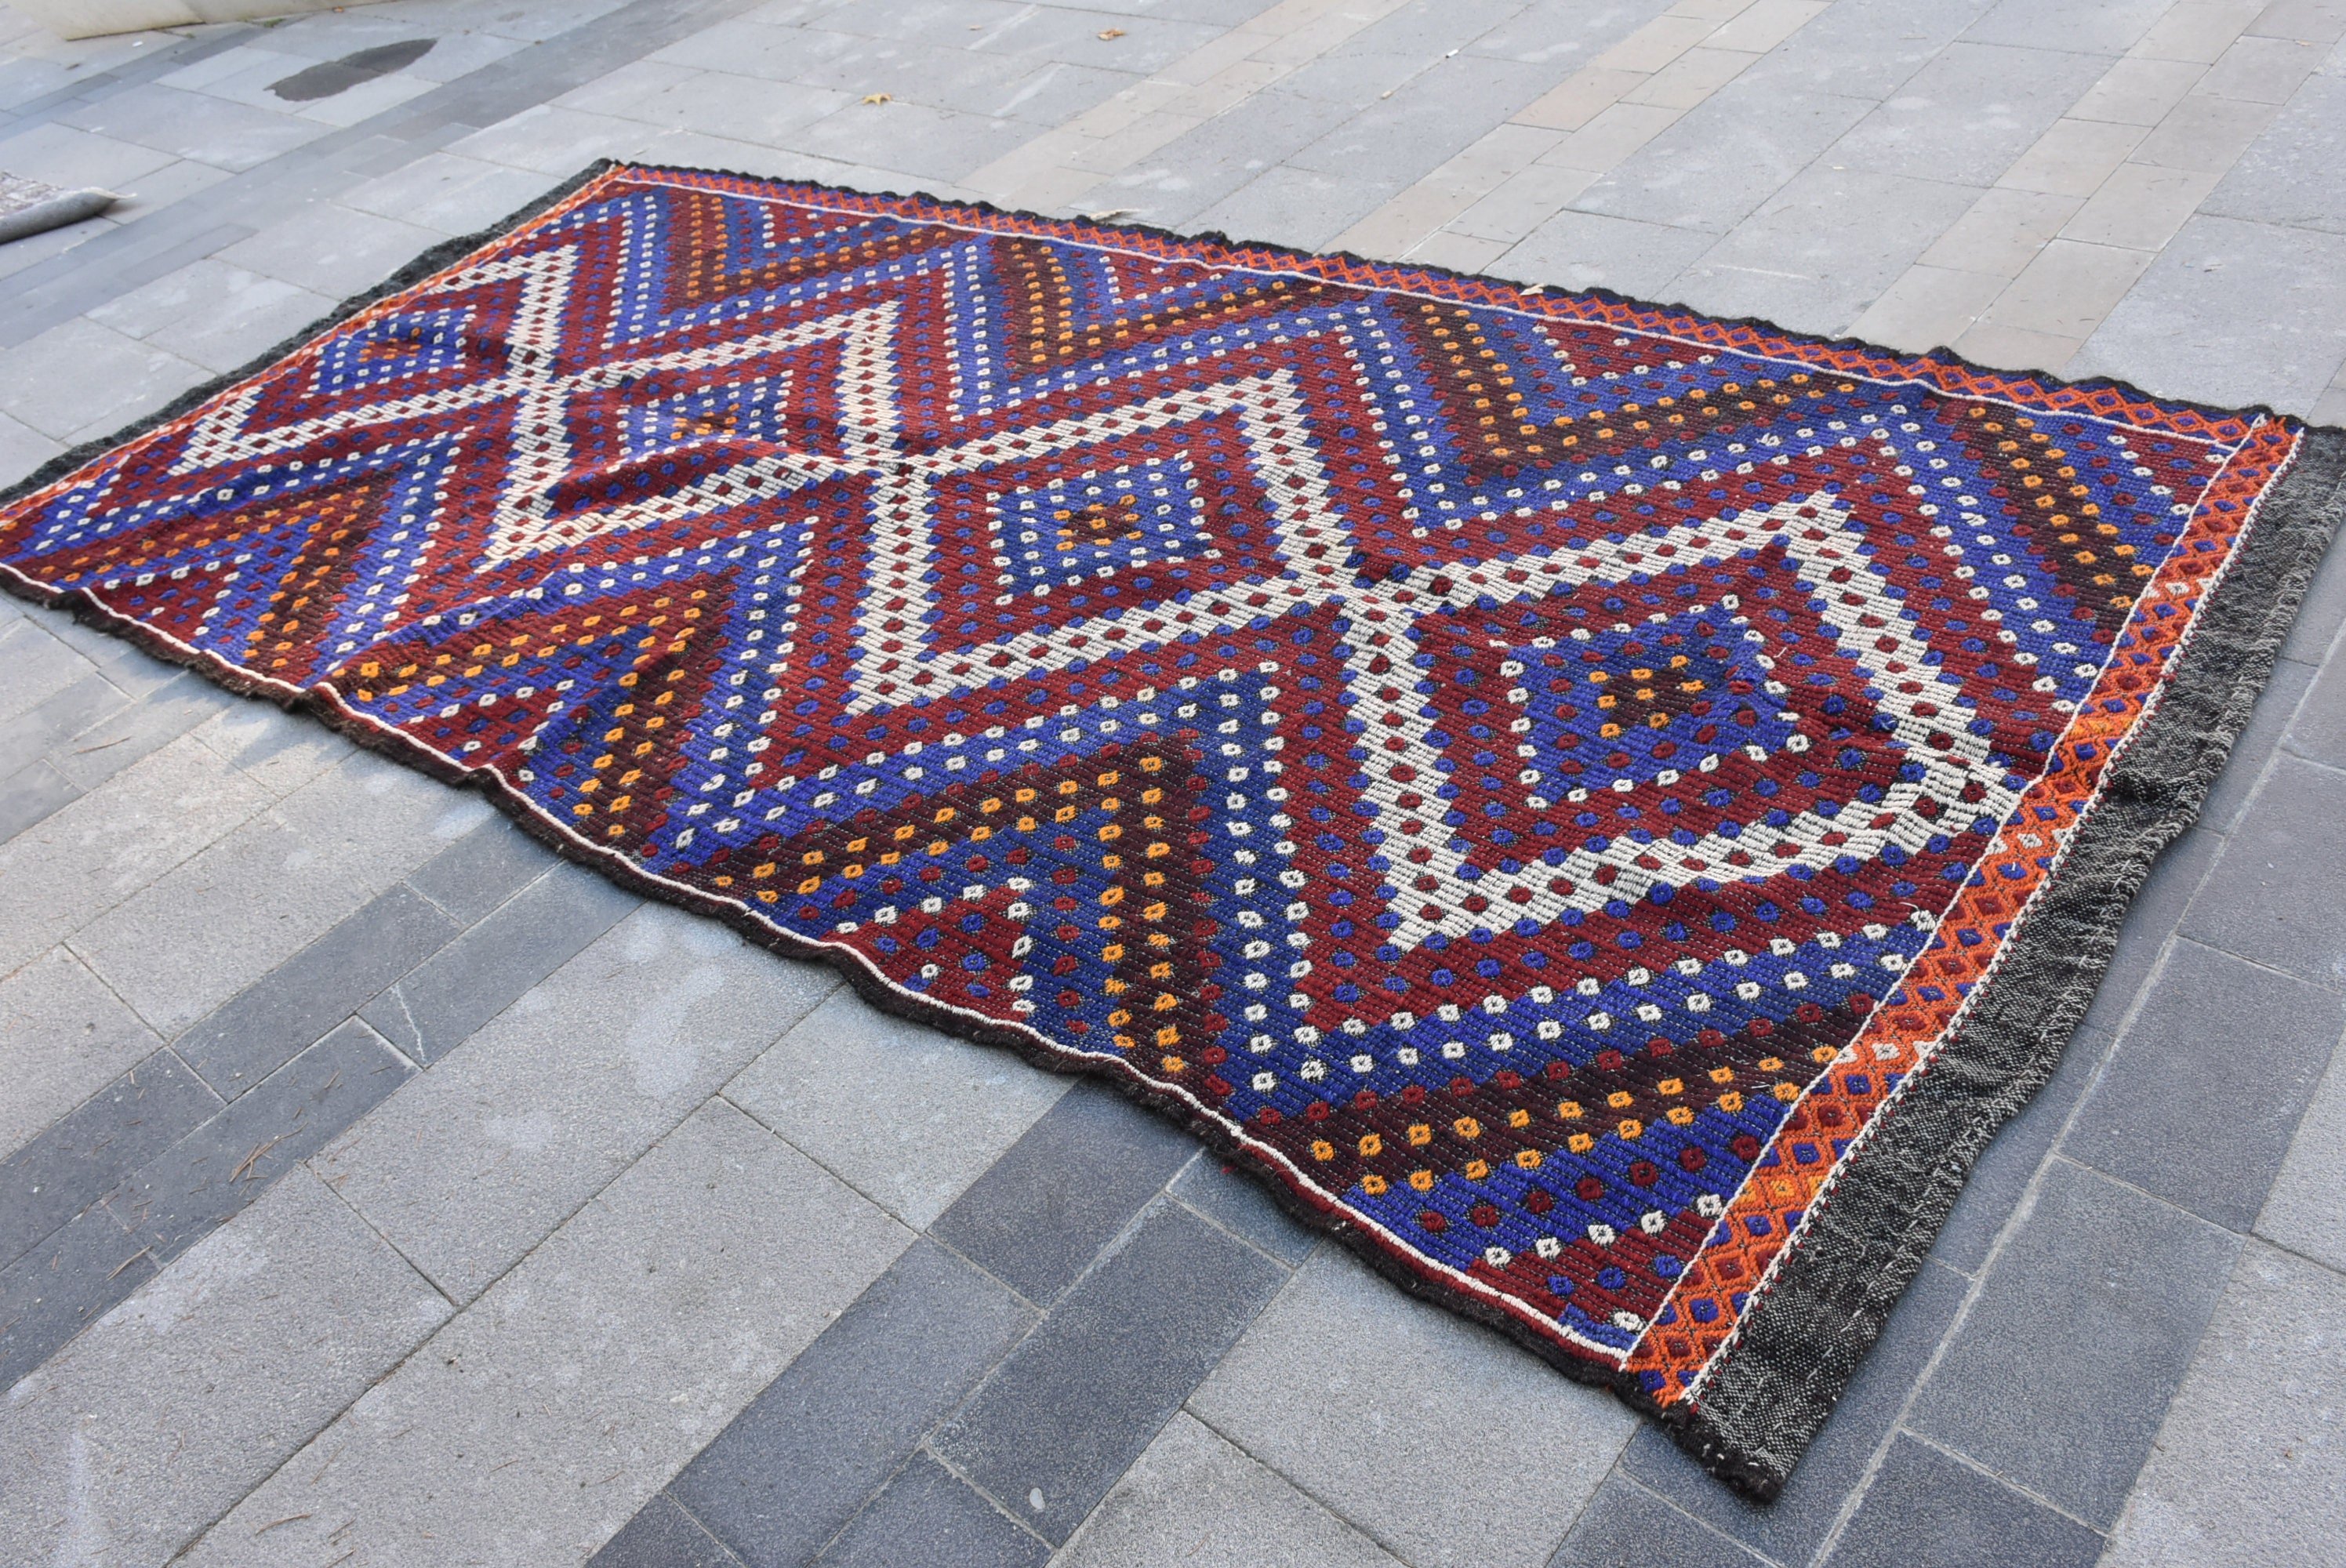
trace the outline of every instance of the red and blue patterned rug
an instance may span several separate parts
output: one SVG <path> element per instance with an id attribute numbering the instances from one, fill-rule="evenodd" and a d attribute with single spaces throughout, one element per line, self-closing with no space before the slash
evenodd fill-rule
<path id="1" fill-rule="evenodd" d="M 2247 713 L 2338 511 L 2341 439 L 2292 422 L 1782 333 L 1610 297 L 709 172 L 600 168 L 500 231 L 434 256 L 271 361 L 35 478 L 0 514 L 6 582 L 490 797 L 571 856 L 791 952 L 831 958 L 881 1006 L 1111 1081 L 1186 1123 L 1402 1284 L 1482 1320 L 1653 1414 L 1711 1469 L 1760 1497 L 1779 1488 L 1923 1257 L 1974 1155 L 2045 1076 L 2089 998 L 2150 858 L 2189 820 Z"/>

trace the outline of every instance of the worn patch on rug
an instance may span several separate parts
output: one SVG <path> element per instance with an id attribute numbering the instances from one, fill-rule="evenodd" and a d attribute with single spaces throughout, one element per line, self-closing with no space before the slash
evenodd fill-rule
<path id="1" fill-rule="evenodd" d="M 633 887 L 729 919 L 782 951 L 831 957 L 882 1006 L 1109 1080 L 1177 1116 L 1400 1281 L 1623 1393 L 1722 1475 L 1763 1497 L 1780 1486 L 1920 1261 L 1979 1146 L 2042 1081 L 2092 993 L 2149 858 L 2190 819 L 2248 710 L 2334 518 L 2340 441 L 2293 422 L 1808 338 L 1594 294 L 712 173 L 626 167 L 596 169 L 536 212 L 419 266 L 267 366 L 228 379 L 101 455 L 76 454 L 0 512 L 8 582 L 495 798 L 541 835 Z"/>

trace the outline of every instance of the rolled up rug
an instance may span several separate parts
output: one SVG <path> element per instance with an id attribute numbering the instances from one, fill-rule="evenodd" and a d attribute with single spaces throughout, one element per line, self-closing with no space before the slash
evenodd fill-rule
<path id="1" fill-rule="evenodd" d="M 121 199 L 117 194 L 96 187 L 66 190 L 36 180 L 0 172 L 0 245 L 99 215 Z"/>

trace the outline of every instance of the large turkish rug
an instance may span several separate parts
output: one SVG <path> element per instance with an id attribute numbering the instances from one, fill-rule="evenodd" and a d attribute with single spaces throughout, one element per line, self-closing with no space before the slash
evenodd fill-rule
<path id="1" fill-rule="evenodd" d="M 0 509 L 6 582 L 491 798 L 569 856 L 792 952 L 832 961 L 882 1007 L 1109 1082 L 1178 1119 L 1390 1276 L 1647 1410 L 1714 1471 L 1761 1497 L 1779 1488 L 1909 1282 L 1983 1145 L 2045 1078 L 2089 999 L 2151 857 L 2188 821 L 2244 720 L 2337 514 L 2346 438 L 2260 412 L 2223 412 L 1586 295 L 1329 257 L 683 169 L 603 166 L 496 232 L 433 256 L 264 364 L 203 391 L 102 453 L 72 454 Z"/>

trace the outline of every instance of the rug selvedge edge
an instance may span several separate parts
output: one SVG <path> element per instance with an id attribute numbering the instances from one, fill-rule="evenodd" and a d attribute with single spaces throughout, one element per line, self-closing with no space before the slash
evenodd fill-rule
<path id="1" fill-rule="evenodd" d="M 323 688 L 293 689 L 183 646 L 74 590 L 56 592 L 0 563 L 0 588 L 70 614 L 166 661 L 197 670 L 226 689 L 312 716 L 351 740 L 454 787 L 475 789 L 536 841 L 638 894 L 716 919 L 762 948 L 831 965 L 862 998 L 883 1012 L 981 1044 L 1007 1047 L 1044 1071 L 1100 1077 L 1128 1098 L 1180 1124 L 1216 1155 L 1247 1170 L 1290 1217 L 1343 1242 L 1363 1264 L 1398 1288 L 1495 1329 L 1575 1380 L 1607 1389 L 1660 1427 L 1705 1470 L 1760 1502 L 1772 1502 L 1923 1262 L 1977 1154 L 2051 1075 L 2110 955 L 2076 967 L 2059 990 L 2064 1013 L 2044 1013 L 2022 1069 L 1966 1126 L 1976 1136 L 1961 1158 L 1938 1160 L 1910 1218 L 1892 1207 L 1878 1237 L 1892 1252 L 1848 1268 L 1831 1247 L 1802 1246 L 1767 1297 L 1754 1302 L 1739 1337 L 1763 1344 L 1754 1329 L 1800 1333 L 1836 1352 L 1828 1369 L 1790 1385 L 1769 1370 L 1779 1360 L 1740 1349 L 1719 1376 L 1725 1387 L 1698 1402 L 1658 1402 L 1632 1372 L 1595 1361 L 1443 1275 L 1297 1184 L 1289 1166 L 1188 1098 L 1148 1082 L 1119 1059 L 1076 1054 L 1017 1028 L 897 989 L 850 950 L 780 932 L 739 905 L 649 874 L 617 854 L 575 836 L 491 771 L 464 768 L 416 740 L 345 708 Z M 2253 605 L 2242 580 L 2273 581 L 2255 647 L 2234 650 L 2222 709 L 2238 719 L 2203 746 L 2186 788 L 2161 791 L 2156 779 L 2110 784 L 2112 802 L 2163 793 L 2168 812 L 2100 852 L 2113 869 L 2134 868 L 2116 895 L 2106 886 L 2096 916 L 2074 928 L 2082 936 L 2106 928 L 2108 946 L 2159 849 L 2188 828 L 2224 763 L 2346 506 L 2346 432 L 2313 426 L 2263 404 L 2227 407 L 2148 392 L 2117 378 L 2062 379 L 1984 366 L 1943 347 L 1916 353 L 1858 340 L 1791 331 L 1756 318 L 1719 316 L 1591 287 L 1556 292 L 1755 330 L 1791 344 L 1895 359 L 1928 359 L 1984 375 L 2114 393 L 2212 419 L 2279 420 L 2303 434 L 2299 463 L 2269 488 L 2265 504 L 2315 511 L 2289 528 L 2253 527 L 2215 603 Z M 371 306 L 404 291 L 542 218 L 604 178 L 637 172 L 696 174 L 964 209 L 1011 220 L 1368 267 L 1525 290 L 1535 287 L 1443 268 L 1157 228 L 1024 212 L 966 198 L 861 190 L 799 178 L 599 159 L 494 225 L 444 241 L 241 366 L 201 383 L 116 433 L 62 453 L 0 493 L 0 505 L 38 492 L 116 448 L 163 427 L 329 333 Z M 1843 1288 L 1851 1282 L 1895 1285 L 1862 1304 L 1838 1329 L 1776 1329 L 1803 1294 Z M 1878 1203 L 1892 1161 L 1878 1154 L 1858 1190 L 1837 1195 L 1841 1213 Z M 2184 679 L 2213 661 L 2188 649 L 2168 695 L 2147 725 L 2175 710 Z M 1944 1132 L 1875 1140 L 1884 1148 L 1948 1151 Z M 2306 458 L 2317 446 L 2325 455 L 2330 487 L 2313 503 Z M 2043 889 L 2048 905 L 2085 879 L 2066 869 Z M 1953 1094 L 1911 1099 L 1906 1126 Z M 1956 1058 L 1975 1027 L 1940 1054 Z M 2000 982 L 1981 1008 L 2007 993 Z M 2262 575 L 2245 570 L 2256 550 Z"/>

